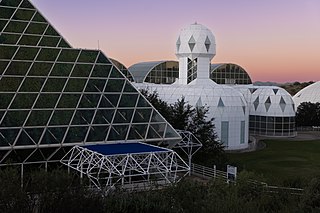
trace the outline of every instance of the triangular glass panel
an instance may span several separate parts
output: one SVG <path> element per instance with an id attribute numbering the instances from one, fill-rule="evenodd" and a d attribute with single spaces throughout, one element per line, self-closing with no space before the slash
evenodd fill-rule
<path id="1" fill-rule="evenodd" d="M 270 97 L 268 97 L 265 102 L 265 106 L 267 113 L 271 105 L 271 102 Z"/>
<path id="2" fill-rule="evenodd" d="M 259 104 L 259 96 L 258 96 L 253 103 L 255 109 L 256 111 Z"/>
<path id="3" fill-rule="evenodd" d="M 167 125 L 165 135 L 166 138 L 175 137 L 176 137 L 177 134 L 175 130 L 169 125 Z"/>
<path id="4" fill-rule="evenodd" d="M 20 6 L 20 8 L 23 8 L 34 9 L 34 8 L 31 3 L 27 0 L 23 0 L 23 2 Z"/>
<path id="5" fill-rule="evenodd" d="M 254 88 L 249 88 L 249 90 L 251 93 L 252 94 L 258 89 Z"/>
<path id="6" fill-rule="evenodd" d="M 96 63 L 111 64 L 112 64 L 106 56 L 100 51 L 99 54 L 98 58 Z"/>
<path id="7" fill-rule="evenodd" d="M 15 146 L 33 145 L 35 145 L 36 144 L 27 133 L 23 130 L 22 131 L 20 134 L 20 135 L 15 144 Z"/>
<path id="8" fill-rule="evenodd" d="M 136 94 L 122 94 L 121 99 L 119 105 L 119 107 L 135 107 L 137 102 L 138 97 L 138 93 Z"/>
<path id="9" fill-rule="evenodd" d="M 90 124 L 94 114 L 94 110 L 77 110 L 72 122 L 72 125 L 86 125 Z"/>
<path id="10" fill-rule="evenodd" d="M 149 122 L 152 110 L 151 108 L 149 109 L 136 109 L 135 114 L 133 119 L 133 123 L 147 123 Z"/>
<path id="11" fill-rule="evenodd" d="M 207 50 L 208 53 L 211 45 L 211 42 L 209 38 L 208 37 L 207 35 L 205 42 L 205 46 Z"/>
<path id="12" fill-rule="evenodd" d="M 62 143 L 75 143 L 84 142 L 88 129 L 88 127 L 86 126 L 82 126 L 80 127 L 70 127 L 68 131 L 67 135 L 64 142 Z"/>
<path id="13" fill-rule="evenodd" d="M 55 152 L 54 150 L 53 156 L 52 154 L 50 160 L 55 160 L 60 161 L 67 153 L 70 149 L 71 148 L 67 148 L 61 147 L 62 148 L 57 148 Z"/>
<path id="14" fill-rule="evenodd" d="M 107 140 L 110 141 L 116 141 L 125 140 L 126 138 L 129 126 L 130 125 L 113 125 L 111 128 L 109 135 Z"/>
<path id="15" fill-rule="evenodd" d="M 179 37 L 176 43 L 177 50 L 179 53 L 180 45 L 181 45 L 180 36 Z"/>
<path id="16" fill-rule="evenodd" d="M 138 107 L 150 107 L 150 105 L 147 101 L 143 95 L 141 95 L 139 96 L 139 100 L 137 106 Z"/>
<path id="17" fill-rule="evenodd" d="M 128 138 L 128 140 L 137 139 L 145 139 L 146 134 L 147 130 L 148 124 L 143 124 L 139 125 L 133 125 L 131 126 Z"/>
<path id="18" fill-rule="evenodd" d="M 219 98 L 218 107 L 225 107 L 225 106 L 221 98 L 222 97 Z"/>
<path id="19" fill-rule="evenodd" d="M 133 115 L 133 109 L 120 109 L 118 110 L 117 111 L 117 112 L 113 122 L 113 124 L 122 123 L 130 123 Z"/>
<path id="20" fill-rule="evenodd" d="M 191 38 L 189 40 L 188 44 L 191 51 L 192 52 L 194 48 L 196 43 L 194 38 L 192 35 Z"/>
<path id="21" fill-rule="evenodd" d="M 41 153 L 42 153 L 46 160 L 51 160 L 51 158 L 50 158 L 57 150 L 57 148 L 40 148 Z"/>
<path id="22" fill-rule="evenodd" d="M 49 125 L 57 126 L 60 125 L 68 125 L 70 122 L 71 118 L 73 115 L 74 111 L 72 110 L 55 110 L 53 115 L 50 121 Z"/>
<path id="23" fill-rule="evenodd" d="M 148 133 L 147 137 L 150 138 L 162 138 L 155 129 L 151 126 L 149 126 Z"/>
<path id="24" fill-rule="evenodd" d="M 162 117 L 157 111 L 153 110 L 151 121 L 152 122 L 165 122 L 165 121 Z"/>
<path id="25" fill-rule="evenodd" d="M 87 142 L 104 142 L 106 138 L 109 131 L 110 126 L 93 126 L 95 127 L 91 127 L 90 130 L 87 140 Z"/>
<path id="26" fill-rule="evenodd" d="M 117 78 L 124 79 L 125 78 L 122 73 L 122 72 L 118 70 L 114 65 L 112 68 L 112 70 L 110 74 L 110 78 Z"/>
<path id="27" fill-rule="evenodd" d="M 6 6 L 14 7 L 18 7 L 21 1 L 22 0 L 2 0 L 1 2 L 0 0 L 1 5 Z"/>
<path id="28" fill-rule="evenodd" d="M 42 139 L 41 144 L 56 144 L 61 143 L 67 128 L 64 128 L 58 127 L 56 128 L 48 128 L 45 133 Z"/>
<path id="29" fill-rule="evenodd" d="M 38 142 L 44 130 L 43 128 L 27 128 L 29 129 L 25 129 L 25 130 L 32 139 L 36 142 Z"/>
<path id="30" fill-rule="evenodd" d="M 17 150 L 13 150 L 7 155 L 6 160 L 7 161 L 10 163 L 21 162 L 25 160 L 34 150 L 35 149 L 21 149 L 23 150 L 15 149 Z"/>
<path id="31" fill-rule="evenodd" d="M 34 152 L 29 156 L 28 157 L 26 160 L 26 162 L 31 162 L 44 161 L 45 159 L 45 158 L 42 153 L 39 149 L 35 149 L 37 150 Z"/>
<path id="32" fill-rule="evenodd" d="M 7 109 L 10 103 L 11 102 L 14 95 L 13 94 L 1 93 L 0 94 L 0 109 Z"/>
<path id="33" fill-rule="evenodd" d="M 33 18 L 32 21 L 35 22 L 46 22 L 45 18 L 38 12 L 37 12 Z"/>
<path id="34" fill-rule="evenodd" d="M 123 87 L 125 82 L 125 80 L 119 79 L 113 79 L 111 80 L 112 79 L 108 80 L 107 85 L 105 89 L 105 92 L 122 92 Z"/>
<path id="35" fill-rule="evenodd" d="M 102 110 L 98 110 L 95 116 L 95 118 L 93 124 L 110 124 L 112 121 L 115 110 L 116 109 L 102 109 L 104 110 L 100 109 Z"/>
<path id="36" fill-rule="evenodd" d="M 13 145 L 14 142 L 19 132 L 19 129 L 2 129 L 0 132 L 0 146 L 9 146 Z"/>
<path id="37" fill-rule="evenodd" d="M 126 82 L 125 87 L 123 91 L 124 92 L 136 92 L 136 90 L 133 85 L 132 85 L 128 82 Z"/>
<path id="38" fill-rule="evenodd" d="M 274 94 L 278 94 L 277 93 L 279 89 L 273 89 Z"/>

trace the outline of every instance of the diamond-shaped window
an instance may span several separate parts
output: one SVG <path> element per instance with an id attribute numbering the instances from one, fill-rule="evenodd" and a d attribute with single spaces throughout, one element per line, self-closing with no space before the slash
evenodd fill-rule
<path id="1" fill-rule="evenodd" d="M 256 111 L 259 104 L 259 95 L 254 102 L 253 103 L 253 104 L 255 108 Z"/>
<path id="2" fill-rule="evenodd" d="M 208 53 L 211 45 L 211 42 L 209 38 L 208 37 L 207 35 L 205 42 L 205 46 L 207 50 Z"/>
<path id="3" fill-rule="evenodd" d="M 189 47 L 191 51 L 192 52 L 194 48 L 196 43 L 194 38 L 192 35 L 188 42 Z"/>
<path id="4" fill-rule="evenodd" d="M 271 105 L 271 102 L 270 97 L 268 97 L 265 102 L 265 106 L 267 113 Z"/>
<path id="5" fill-rule="evenodd" d="M 281 97 L 280 101 L 279 105 L 280 103 L 280 107 L 282 111 L 283 112 L 284 112 L 286 105 L 286 103 L 284 99 L 282 98 L 284 97 Z"/>
<path id="6" fill-rule="evenodd" d="M 179 51 L 181 44 L 180 37 L 179 37 L 176 43 L 177 51 Z"/>

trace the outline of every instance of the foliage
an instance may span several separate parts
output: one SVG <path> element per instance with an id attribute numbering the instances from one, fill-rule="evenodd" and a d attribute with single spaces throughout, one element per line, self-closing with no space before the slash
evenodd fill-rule
<path id="1" fill-rule="evenodd" d="M 164 101 L 162 101 L 159 97 L 157 92 L 150 93 L 146 90 L 141 90 L 141 92 L 148 100 L 159 112 L 170 124 L 172 121 L 172 111 L 170 105 L 169 105 Z"/>
<path id="2" fill-rule="evenodd" d="M 302 89 L 312 84 L 313 83 L 315 82 L 312 81 L 308 81 L 310 82 L 305 82 L 299 83 L 301 82 L 288 83 L 280 85 L 280 87 L 284 88 L 288 93 L 293 96 L 294 95 Z"/>
<path id="3" fill-rule="evenodd" d="M 302 199 L 301 206 L 305 211 L 306 212 L 315 212 L 315 211 L 319 212 L 320 210 L 320 177 L 316 177 L 312 178 L 306 189 Z"/>
<path id="4" fill-rule="evenodd" d="M 299 126 L 320 126 L 320 104 L 319 102 L 315 103 L 307 102 L 303 102 L 298 106 L 296 116 L 296 125 Z"/>
<path id="5" fill-rule="evenodd" d="M 19 173 L 15 170 L 9 170 L 0 171 L 1 183 L 1 195 L 0 200 L 1 212 L 23 212 L 27 213 L 32 212 L 71 212 L 96 212 L 94 213 L 110 212 L 114 213 L 121 212 L 178 212 L 201 212 L 238 212 L 299 212 L 307 210 L 311 212 L 318 209 L 319 205 L 319 179 L 315 179 L 311 181 L 302 197 L 281 193 L 271 194 L 266 191 L 260 186 L 251 185 L 248 181 L 257 178 L 255 174 L 248 172 L 241 172 L 238 177 L 239 181 L 235 184 L 228 184 L 220 180 L 212 180 L 209 182 L 199 182 L 192 179 L 185 179 L 177 184 L 162 189 L 137 192 L 115 191 L 106 197 L 102 197 L 98 191 L 88 189 L 79 183 L 79 179 L 73 177 L 61 170 L 56 170 L 46 173 L 43 171 L 35 171 L 31 172 L 28 186 L 24 188 L 20 188 L 19 181 Z"/>
<path id="6" fill-rule="evenodd" d="M 194 107 L 187 103 L 184 96 L 172 105 L 170 105 L 160 99 L 158 93 L 154 92 L 150 94 L 147 90 L 141 90 L 142 93 L 151 103 L 165 118 L 175 129 L 186 130 L 192 132 L 199 140 L 203 145 L 202 149 L 196 158 L 199 163 L 203 161 L 208 165 L 218 164 L 220 165 L 226 163 L 226 158 L 224 153 L 223 146 L 218 140 L 217 135 L 215 131 L 214 118 L 208 119 L 207 115 L 209 110 L 209 108 L 205 106 L 199 107 Z M 202 158 L 205 156 L 205 159 Z M 206 156 L 210 156 L 209 158 Z"/>

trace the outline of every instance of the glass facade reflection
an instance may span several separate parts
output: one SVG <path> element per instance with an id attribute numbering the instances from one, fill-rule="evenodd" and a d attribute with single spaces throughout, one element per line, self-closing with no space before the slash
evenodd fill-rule
<path id="1" fill-rule="evenodd" d="M 153 68 L 152 69 L 148 74 L 145 79 L 144 82 L 159 84 L 171 84 L 175 82 L 176 78 L 180 77 L 179 76 L 179 66 L 178 62 L 172 61 L 167 61 L 159 64 Z"/>
<path id="2" fill-rule="evenodd" d="M 249 120 L 249 129 L 251 133 L 259 135 L 272 136 L 294 136 L 296 135 L 295 126 L 295 117 L 282 117 L 264 116 L 250 115 Z"/>
<path id="3" fill-rule="evenodd" d="M 251 78 L 250 77 L 246 71 L 241 67 L 235 64 L 212 64 L 211 66 L 210 77 L 213 81 L 219 84 L 233 84 L 231 85 L 240 84 L 252 84 Z"/>

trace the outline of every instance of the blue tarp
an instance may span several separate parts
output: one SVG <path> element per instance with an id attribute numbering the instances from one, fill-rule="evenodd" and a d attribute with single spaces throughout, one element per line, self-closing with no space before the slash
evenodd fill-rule
<path id="1" fill-rule="evenodd" d="M 83 146 L 83 147 L 95 152 L 108 156 L 109 155 L 118 155 L 125 154 L 142 153 L 159 152 L 164 151 L 168 151 L 167 149 L 146 144 L 140 143 L 118 143 L 116 144 L 111 144 L 91 145 Z"/>

